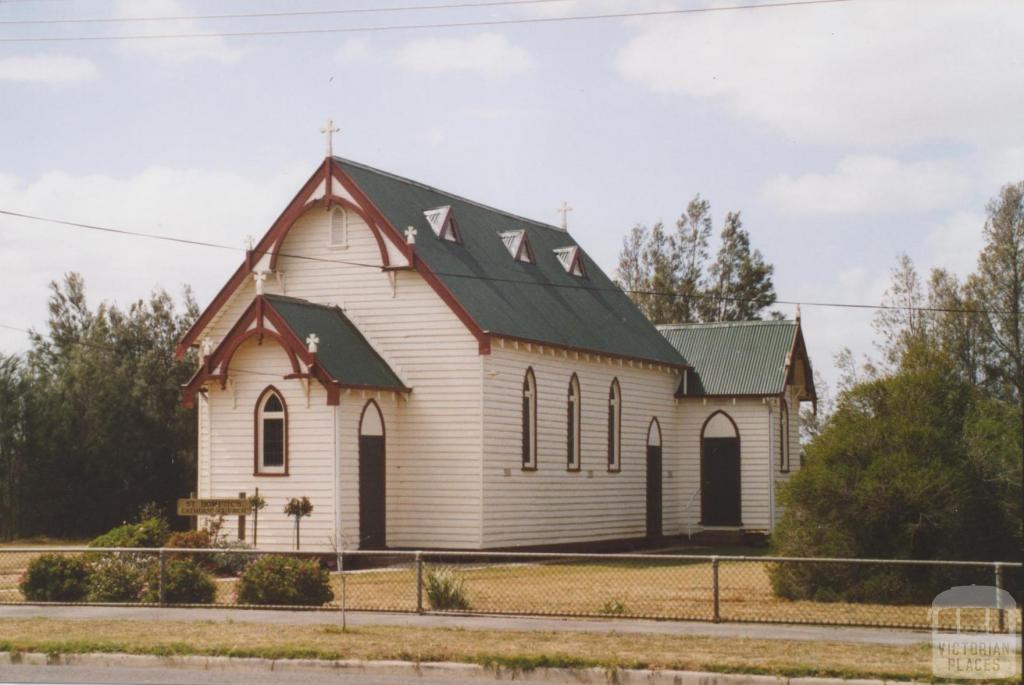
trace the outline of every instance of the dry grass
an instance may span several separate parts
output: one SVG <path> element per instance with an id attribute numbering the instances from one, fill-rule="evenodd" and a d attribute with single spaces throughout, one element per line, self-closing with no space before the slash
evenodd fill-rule
<path id="1" fill-rule="evenodd" d="M 797 675 L 898 678 L 930 678 L 931 654 L 929 645 L 897 646 L 743 639 L 723 639 L 697 636 L 629 635 L 582 633 L 364 627 L 343 632 L 334 625 L 290 626 L 221 622 L 145 622 L 94 620 L 0 619 L 0 650 L 59 652 L 97 651 L 164 654 L 205 654 L 291 658 L 400 659 L 418 661 L 453 661 L 524 667 L 551 665 L 620 668 L 664 668 Z"/>
<path id="2" fill-rule="evenodd" d="M 483 613 L 598 616 L 613 614 L 639 618 L 709 620 L 713 617 L 711 564 L 650 559 L 620 561 L 486 564 L 449 566 L 464 583 L 471 611 Z M 768 575 L 769 565 L 760 561 L 731 561 L 723 559 L 720 564 L 720 614 L 723 620 L 930 628 L 929 607 L 783 600 L 773 595 Z M 357 610 L 416 611 L 415 567 L 409 564 L 387 569 L 347 572 L 345 578 L 347 607 Z M 16 564 L 0 552 L 0 602 L 21 601 L 16 583 L 27 560 L 22 554 Z M 225 579 L 218 582 L 217 604 L 234 604 L 235 579 Z M 963 628 L 984 629 L 986 619 L 983 611 L 961 612 Z M 1021 623 L 1020 608 L 1006 613 L 1011 627 L 1019 632 Z M 338 606 L 342 596 L 340 574 L 331 574 Z M 949 611 L 942 618 L 943 627 L 954 628 L 955 615 Z M 424 597 L 424 608 L 431 609 L 428 598 Z M 425 572 L 435 567 L 427 562 Z"/>

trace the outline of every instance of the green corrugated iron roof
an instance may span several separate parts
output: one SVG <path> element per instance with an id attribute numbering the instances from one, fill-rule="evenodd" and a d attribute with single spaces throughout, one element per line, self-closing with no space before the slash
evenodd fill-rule
<path id="1" fill-rule="evenodd" d="M 787 354 L 793 349 L 798 330 L 796 321 L 763 321 L 659 325 L 658 329 L 692 367 L 686 382 L 686 396 L 719 395 L 772 395 L 781 393 L 785 387 Z M 678 394 L 684 394 L 681 386 Z"/>
<path id="2" fill-rule="evenodd" d="M 681 366 L 684 360 L 631 301 L 581 249 L 586 278 L 567 274 L 554 250 L 578 245 L 568 233 L 555 227 L 506 213 L 410 180 L 343 159 L 334 159 L 396 229 L 403 232 L 408 225 L 417 228 L 416 255 L 432 270 L 483 331 L 494 334 Z M 438 239 L 424 217 L 424 211 L 447 205 L 451 207 L 463 244 Z M 499 234 L 525 229 L 536 263 L 530 264 L 513 259 Z"/>
<path id="3" fill-rule="evenodd" d="M 319 338 L 317 358 L 323 369 L 336 381 L 344 386 L 369 387 L 405 390 L 404 384 L 339 308 L 315 304 L 301 299 L 267 294 L 266 299 L 299 338 L 304 341 L 313 332 Z"/>

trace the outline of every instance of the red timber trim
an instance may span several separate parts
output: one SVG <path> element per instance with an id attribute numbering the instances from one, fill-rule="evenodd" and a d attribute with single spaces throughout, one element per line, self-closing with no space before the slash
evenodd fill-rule
<path id="1" fill-rule="evenodd" d="M 254 450 L 253 475 L 257 477 L 287 477 L 289 473 L 289 415 L 287 403 L 282 392 L 272 385 L 268 385 L 261 393 L 254 407 L 254 421 L 253 442 Z M 260 457 L 259 450 L 261 435 L 259 423 L 260 419 L 260 410 L 267 396 L 271 393 L 275 394 L 281 402 L 283 410 L 283 428 L 284 434 L 283 457 L 283 472 L 265 472 L 261 471 Z"/>
<path id="2" fill-rule="evenodd" d="M 680 364 L 618 354 L 581 347 L 516 336 L 490 331 L 484 333 L 492 338 L 522 343 L 583 354 L 587 354 L 602 357 L 669 368 L 679 371 L 693 368 L 686 363 Z"/>
<path id="3" fill-rule="evenodd" d="M 208 381 L 217 380 L 223 389 L 229 377 L 230 363 L 235 353 L 244 342 L 255 337 L 261 345 L 264 338 L 270 338 L 279 344 L 288 356 L 293 371 L 286 378 L 313 378 L 322 384 L 327 392 L 327 404 L 336 406 L 340 401 L 340 385 L 317 362 L 316 355 L 309 353 L 305 345 L 294 333 L 265 297 L 257 296 L 234 325 L 225 338 L 211 354 L 202 361 L 202 366 L 183 387 L 183 406 L 191 407 L 197 392 Z M 299 365 L 299 360 L 306 364 L 308 371 L 303 374 Z M 268 320 L 276 330 L 271 330 L 264 325 Z"/>
<path id="4" fill-rule="evenodd" d="M 796 330 L 789 354 L 789 362 L 786 368 L 786 373 L 784 385 L 788 385 L 792 384 L 797 358 L 802 358 L 806 366 L 807 378 L 809 394 L 808 399 L 812 401 L 813 410 L 816 415 L 817 408 L 817 398 L 813 378 L 813 371 L 802 333 L 802 327 L 798 317 L 796 324 Z M 784 391 L 780 394 L 780 398 Z"/>

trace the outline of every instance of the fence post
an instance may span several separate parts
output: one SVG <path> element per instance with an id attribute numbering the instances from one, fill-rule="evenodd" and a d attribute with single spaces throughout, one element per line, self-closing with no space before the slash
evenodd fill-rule
<path id="1" fill-rule="evenodd" d="M 416 582 L 417 614 L 423 614 L 423 578 L 422 574 L 423 568 L 422 555 L 422 551 L 416 551 L 415 556 Z"/>
<path id="2" fill-rule="evenodd" d="M 1002 566 L 998 561 L 994 565 L 994 569 L 996 593 L 996 601 L 998 624 L 998 630 L 1002 633 L 1005 629 L 1005 620 L 1002 602 L 1003 572 Z"/>
<path id="3" fill-rule="evenodd" d="M 161 606 L 165 603 L 165 574 L 166 568 L 164 551 L 161 549 L 158 553 L 159 578 L 158 583 L 158 601 Z"/>
<path id="4" fill-rule="evenodd" d="M 719 557 L 713 556 L 711 561 L 712 567 L 713 610 L 713 622 L 717 623 L 721 621 L 720 608 L 720 592 L 719 569 Z"/>

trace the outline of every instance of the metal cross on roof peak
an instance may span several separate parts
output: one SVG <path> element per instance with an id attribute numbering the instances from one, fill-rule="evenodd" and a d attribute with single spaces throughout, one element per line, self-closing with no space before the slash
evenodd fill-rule
<path id="1" fill-rule="evenodd" d="M 320 130 L 321 132 L 325 134 L 326 142 L 326 153 L 327 157 L 333 157 L 333 134 L 341 131 L 340 128 L 334 126 L 333 120 L 329 118 Z"/>
<path id="2" fill-rule="evenodd" d="M 567 230 L 567 213 L 573 211 L 573 208 L 568 205 L 564 200 L 562 204 L 556 211 L 560 213 L 562 217 L 561 222 L 561 227 L 563 230 Z"/>

